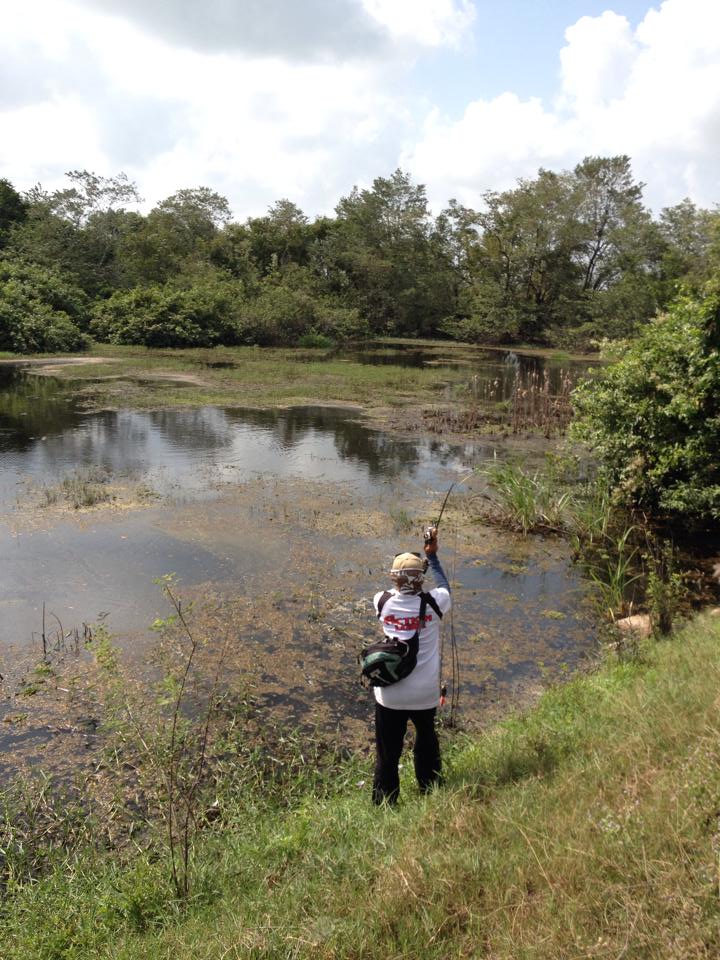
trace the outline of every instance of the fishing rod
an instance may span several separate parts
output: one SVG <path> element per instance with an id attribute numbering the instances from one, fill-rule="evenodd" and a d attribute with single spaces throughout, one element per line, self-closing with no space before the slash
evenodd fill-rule
<path id="1" fill-rule="evenodd" d="M 453 482 L 448 489 L 442 504 L 440 512 L 436 522 L 434 526 L 436 530 L 438 529 L 447 503 L 450 495 L 452 491 L 457 484 L 457 482 Z"/>
<path id="2" fill-rule="evenodd" d="M 453 603 L 450 612 L 451 664 L 451 675 L 452 690 L 448 725 L 454 728 L 456 721 L 456 714 L 459 706 L 460 688 L 460 664 L 455 633 L 453 612 L 455 604 Z M 444 511 L 452 491 L 456 486 L 464 484 L 472 474 L 472 472 L 461 480 L 453 482 L 450 486 L 443 501 L 440 512 L 435 523 L 426 528 L 424 532 L 424 540 L 427 545 L 436 537 Z M 447 683 L 443 681 L 441 688 L 440 705 L 444 707 L 447 697 Z M 456 540 L 453 565 L 453 580 L 454 578 L 454 567 L 457 557 L 457 537 Z"/>
<path id="3" fill-rule="evenodd" d="M 473 474 L 473 471 L 460 480 L 452 482 L 448 489 L 444 498 L 441 509 L 436 521 L 426 528 L 424 532 L 424 537 L 425 543 L 429 543 L 433 538 L 433 528 L 436 533 L 439 528 L 442 517 L 452 491 L 455 487 L 463 485 Z"/>

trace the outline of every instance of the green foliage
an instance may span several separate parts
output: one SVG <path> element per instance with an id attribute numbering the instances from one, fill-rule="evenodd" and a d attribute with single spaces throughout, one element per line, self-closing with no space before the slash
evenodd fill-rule
<path id="1" fill-rule="evenodd" d="M 181 289 L 171 285 L 138 287 L 128 291 L 117 291 L 106 301 L 101 302 L 95 307 L 91 330 L 98 339 L 120 344 L 137 344 L 152 347 L 170 347 L 213 346 L 219 343 L 231 344 L 239 341 L 239 303 L 243 295 L 242 285 L 237 281 L 227 278 L 209 276 L 198 280 L 189 289 Z"/>
<path id="2" fill-rule="evenodd" d="M 58 272 L 15 259 L 0 260 L 0 349 L 20 353 L 28 353 L 83 350 L 88 343 L 80 328 L 85 325 L 87 314 L 87 300 L 82 292 Z"/>
<path id="3" fill-rule="evenodd" d="M 7 179 L 0 178 L 0 248 L 2 247 L 11 226 L 23 222 L 27 215 L 27 204 Z"/>
<path id="4" fill-rule="evenodd" d="M 645 558 L 648 568 L 646 592 L 654 634 L 661 636 L 667 636 L 671 633 L 674 623 L 687 603 L 688 593 L 687 577 L 678 568 L 677 558 L 672 544 L 650 540 Z"/>
<path id="5" fill-rule="evenodd" d="M 718 221 L 718 214 L 698 208 L 690 199 L 686 198 L 679 203 L 662 210 L 659 219 L 659 226 L 664 243 L 662 258 L 662 272 L 667 298 L 673 296 L 679 282 L 699 291 L 710 278 L 712 267 L 712 249 L 713 237 Z"/>
<path id="6" fill-rule="evenodd" d="M 413 184 L 406 173 L 398 169 L 388 178 L 376 178 L 370 190 L 353 189 L 336 207 L 337 219 L 315 253 L 316 268 L 332 293 L 345 295 L 375 332 L 419 336 L 433 332 L 442 318 L 453 312 L 454 305 L 452 272 L 447 261 L 440 236 L 434 232 L 424 187 Z"/>
<path id="7" fill-rule="evenodd" d="M 430 213 L 425 188 L 400 169 L 374 180 L 370 189 L 354 189 L 339 201 L 334 216 L 311 219 L 289 199 L 278 200 L 264 216 L 233 224 L 227 199 L 205 186 L 179 190 L 145 214 L 137 213 L 138 189 L 123 173 L 107 178 L 85 170 L 68 172 L 68 186 L 49 192 L 37 186 L 21 197 L 8 181 L 0 181 L 0 244 L 8 254 L 69 276 L 98 306 L 97 334 L 120 342 L 171 345 L 234 343 L 294 345 L 311 333 L 336 341 L 368 335 L 432 336 L 438 333 L 476 343 L 536 342 L 574 350 L 595 349 L 599 339 L 628 337 L 672 298 L 681 280 L 698 290 L 720 261 L 720 218 L 685 201 L 664 211 L 655 222 L 641 202 L 642 186 L 633 180 L 628 156 L 586 158 L 571 171 L 540 170 L 534 179 L 520 180 L 512 190 L 485 193 L 483 209 L 477 212 L 452 200 L 437 218 Z M 106 309 L 103 302 L 138 288 L 151 288 L 151 294 L 136 293 L 139 311 L 150 325 L 121 319 L 121 300 Z M 237 282 L 231 305 L 219 304 L 218 277 Z M 194 298 L 188 291 L 197 285 L 206 288 Z"/>
<path id="8" fill-rule="evenodd" d="M 71 186 L 49 193 L 36 186 L 25 197 L 27 214 L 22 224 L 12 231 L 8 246 L 24 258 L 71 275 L 76 283 L 91 297 L 105 296 L 120 284 L 121 274 L 118 252 L 125 236 L 137 228 L 142 219 L 139 214 L 125 208 L 129 205 L 134 206 L 141 202 L 136 186 L 123 174 L 108 178 L 85 171 L 71 171 L 66 175 Z"/>
<path id="9" fill-rule="evenodd" d="M 331 348 L 336 344 L 333 340 L 324 334 L 311 330 L 300 337 L 298 341 L 298 345 L 303 348 L 322 349 L 327 349 Z"/>
<path id="10" fill-rule="evenodd" d="M 598 592 L 603 608 L 611 621 L 630 614 L 632 609 L 631 587 L 642 578 L 638 568 L 639 552 L 632 539 L 636 529 L 632 526 L 624 528 L 617 533 L 608 533 L 600 543 L 596 543 L 591 546 L 586 544 L 581 555 L 581 563 Z"/>
<path id="11" fill-rule="evenodd" d="M 368 799 L 366 762 L 335 763 L 318 790 L 315 753 L 296 743 L 296 760 L 279 780 L 277 797 L 293 796 L 289 803 L 268 802 L 246 773 L 253 768 L 246 742 L 241 763 L 231 754 L 221 772 L 220 818 L 198 836 L 194 896 L 181 902 L 168 881 L 166 857 L 148 837 L 137 838 L 129 850 L 101 849 L 92 840 L 103 823 L 68 811 L 67 821 L 81 829 L 80 845 L 69 835 L 68 852 L 40 862 L 44 872 L 28 878 L 22 862 L 2 900 L 3 956 L 10 960 L 85 960 L 88 956 L 124 960 L 168 956 L 209 960 L 223 955 L 328 960 L 335 957 L 420 957 L 436 960 L 474 956 L 479 948 L 499 959 L 593 956 L 600 941 L 607 956 L 709 958 L 718 952 L 717 796 L 720 789 L 720 764 L 717 698 L 720 622 L 708 616 L 684 629 L 675 642 L 653 645 L 643 663 L 613 659 L 544 693 L 534 708 L 472 736 L 461 736 L 445 749 L 445 788 L 425 798 L 405 789 L 399 830 L 398 812 L 373 809 Z M 30 858 L 44 842 L 52 849 L 59 835 L 41 816 L 24 832 L 5 816 L 2 850 Z M 269 768 L 288 756 L 269 743 L 257 758 Z M 21 808 L 38 790 L 17 791 Z M 414 775 L 405 765 L 403 789 Z"/>
<path id="12" fill-rule="evenodd" d="M 243 304 L 239 310 L 238 335 L 241 342 L 258 344 L 264 346 L 296 344 L 306 335 L 324 337 L 326 341 L 343 341 L 353 337 L 362 337 L 368 330 L 357 309 L 339 305 L 330 298 L 317 296 L 313 291 L 311 285 L 300 281 L 297 275 L 288 277 L 272 276 L 261 282 L 259 295 Z"/>
<path id="13" fill-rule="evenodd" d="M 575 349 L 586 347 L 601 335 L 626 336 L 638 322 L 654 315 L 658 301 L 658 280 L 663 247 L 659 232 L 641 203 L 641 187 L 632 181 L 628 156 L 606 158 L 588 157 L 571 172 L 557 173 L 541 169 L 535 180 L 520 180 L 513 190 L 485 193 L 486 210 L 476 215 L 477 236 L 467 230 L 468 218 L 464 217 L 464 241 L 456 255 L 460 273 L 455 322 L 446 323 L 445 331 L 478 342 L 542 341 Z"/>
<path id="14" fill-rule="evenodd" d="M 495 460 L 482 470 L 493 494 L 494 504 L 504 522 L 520 529 L 524 535 L 534 531 L 549 530 L 560 531 L 564 526 L 570 501 L 569 493 L 561 491 L 548 475 L 537 469 L 532 475 L 515 463 Z"/>
<path id="15" fill-rule="evenodd" d="M 578 415 L 572 429 L 574 436 L 588 442 L 598 459 L 616 502 L 676 522 L 715 526 L 720 525 L 720 295 L 710 289 L 702 297 L 683 296 L 674 303 L 668 312 L 645 327 L 636 340 L 624 345 L 616 362 L 604 373 L 579 385 L 572 398 Z"/>
<path id="16" fill-rule="evenodd" d="M 552 532 L 567 535 L 573 545 L 575 558 L 592 584 L 604 614 L 611 620 L 631 614 L 635 602 L 642 601 L 653 611 L 659 611 L 662 602 L 676 610 L 675 579 L 661 574 L 661 564 L 649 561 L 653 558 L 641 549 L 641 541 L 650 542 L 650 531 L 631 522 L 628 516 L 614 504 L 605 478 L 601 477 L 580 483 L 573 472 L 577 465 L 566 459 L 560 458 L 531 473 L 514 463 L 494 461 L 482 471 L 487 478 L 491 493 L 492 510 L 485 518 L 507 524 L 523 533 Z"/>

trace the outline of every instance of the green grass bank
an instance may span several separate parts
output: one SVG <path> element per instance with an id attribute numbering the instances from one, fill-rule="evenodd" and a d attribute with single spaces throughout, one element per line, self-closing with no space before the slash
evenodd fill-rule
<path id="1" fill-rule="evenodd" d="M 173 899 L 167 863 L 157 843 L 141 840 L 121 853 L 80 848 L 59 857 L 42 880 L 11 879 L 2 901 L 1 955 L 8 960 L 72 960 L 91 957 L 214 960 L 221 958 L 437 958 L 513 958 L 684 958 L 718 957 L 720 946 L 720 618 L 705 613 L 664 642 L 649 643 L 624 662 L 613 656 L 596 671 L 549 690 L 531 712 L 509 719 L 477 740 L 458 738 L 446 746 L 447 784 L 428 798 L 418 796 L 406 761 L 401 805 L 395 810 L 375 810 L 369 803 L 369 762 L 352 759 L 323 777 L 299 774 L 284 800 L 265 795 L 246 780 L 221 798 L 222 816 L 204 833 L 197 849 L 191 900 L 182 907 Z"/>

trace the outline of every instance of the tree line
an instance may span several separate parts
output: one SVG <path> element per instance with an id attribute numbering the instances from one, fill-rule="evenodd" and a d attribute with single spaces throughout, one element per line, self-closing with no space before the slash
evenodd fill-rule
<path id="1" fill-rule="evenodd" d="M 0 180 L 0 349 L 23 353 L 81 349 L 90 339 L 158 347 L 239 344 L 319 346 L 372 336 L 443 336 L 475 343 L 531 343 L 573 349 L 592 347 L 599 339 L 630 336 L 675 297 L 679 288 L 699 291 L 720 264 L 720 212 L 701 209 L 687 199 L 653 217 L 642 201 L 642 185 L 634 180 L 628 156 L 586 158 L 571 171 L 540 170 L 534 179 L 520 179 L 512 190 L 484 192 L 477 210 L 452 201 L 438 216 L 431 215 L 425 190 L 401 170 L 375 180 L 369 189 L 354 188 L 338 202 L 333 216 L 308 217 L 291 200 L 278 200 L 264 216 L 234 222 L 227 199 L 206 187 L 180 190 L 142 215 L 138 187 L 123 174 L 107 178 L 84 170 L 67 173 L 68 186 L 50 192 L 38 186 L 22 194 L 7 180 Z"/>

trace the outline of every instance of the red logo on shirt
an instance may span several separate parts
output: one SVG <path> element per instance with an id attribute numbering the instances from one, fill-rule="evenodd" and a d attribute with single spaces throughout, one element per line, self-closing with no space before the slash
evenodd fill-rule
<path id="1" fill-rule="evenodd" d="M 416 632 L 419 628 L 420 620 L 419 616 L 400 617 L 391 614 L 383 618 L 384 625 L 403 631 L 409 631 Z M 423 621 L 423 627 L 433 620 L 432 614 L 426 614 Z"/>

